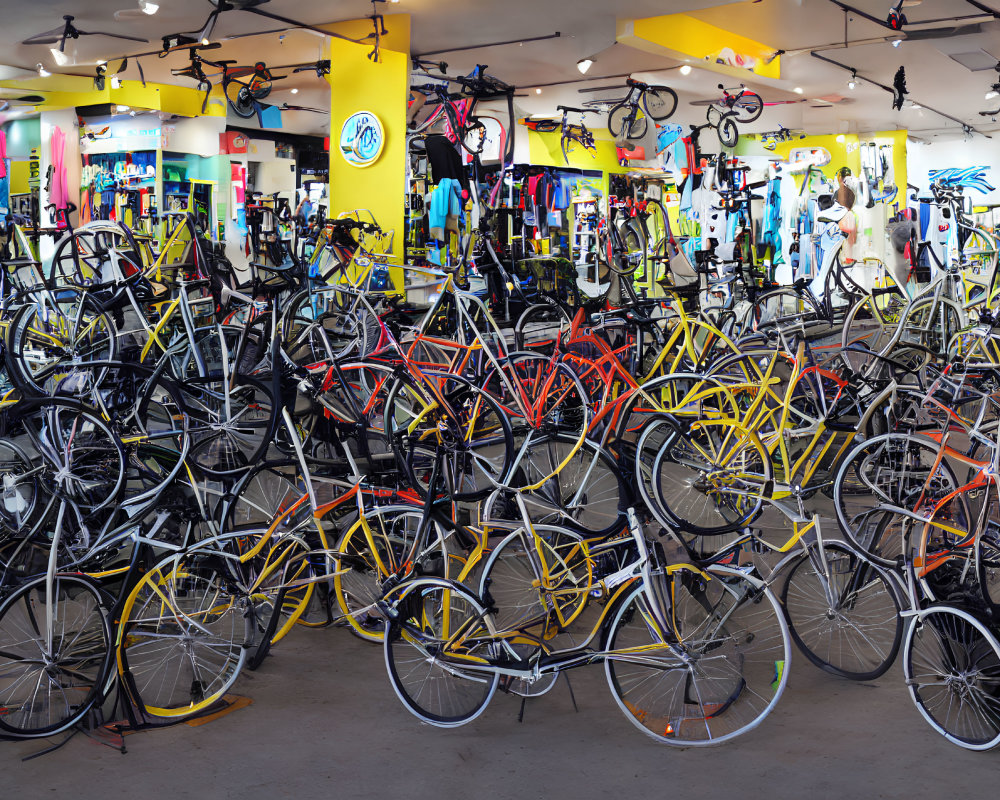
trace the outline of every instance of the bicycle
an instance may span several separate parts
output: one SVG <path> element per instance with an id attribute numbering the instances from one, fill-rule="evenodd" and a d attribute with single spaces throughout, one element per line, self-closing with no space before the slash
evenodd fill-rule
<path id="1" fill-rule="evenodd" d="M 583 116 L 588 113 L 597 113 L 594 109 L 577 108 L 559 105 L 556 110 L 562 112 L 561 122 L 547 120 L 526 118 L 519 121 L 530 130 L 545 133 L 560 131 L 560 145 L 565 164 L 569 164 L 569 156 L 574 144 L 579 144 L 585 150 L 590 153 L 592 158 L 596 158 L 596 144 L 593 134 L 588 130 L 583 121 Z M 571 113 L 580 114 L 581 118 L 579 124 L 571 124 L 568 117 Z"/>
<path id="2" fill-rule="evenodd" d="M 617 102 L 610 110 L 608 118 L 608 129 L 616 141 L 642 139 L 648 128 L 647 116 L 657 122 L 667 120 L 676 110 L 678 99 L 675 91 L 664 85 L 652 85 L 628 78 L 626 84 L 628 91 L 625 97 Z"/>

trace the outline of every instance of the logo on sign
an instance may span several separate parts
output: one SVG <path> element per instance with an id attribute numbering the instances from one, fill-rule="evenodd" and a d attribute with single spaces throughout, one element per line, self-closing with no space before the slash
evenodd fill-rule
<path id="1" fill-rule="evenodd" d="M 382 151 L 384 143 L 384 135 L 381 123 L 373 113 L 365 111 L 360 111 L 350 116 L 344 123 L 340 137 L 340 149 L 343 156 L 349 163 L 359 167 L 369 166 L 378 159 Z"/>

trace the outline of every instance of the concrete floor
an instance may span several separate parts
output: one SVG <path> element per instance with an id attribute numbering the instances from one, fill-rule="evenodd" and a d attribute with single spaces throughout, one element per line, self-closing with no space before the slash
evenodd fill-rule
<path id="1" fill-rule="evenodd" d="M 280 644 L 257 672 L 242 675 L 234 692 L 252 697 L 253 704 L 196 728 L 185 725 L 127 736 L 125 756 L 80 734 L 58 752 L 24 763 L 20 759 L 43 748 L 46 742 L 0 742 L 3 798 L 168 797 L 172 798 L 314 798 L 328 793 L 339 798 L 534 798 L 595 797 L 608 792 L 642 796 L 785 798 L 900 798 L 951 797 L 966 789 L 988 798 L 995 790 L 999 753 L 971 753 L 948 744 L 924 723 L 906 693 L 898 665 L 876 683 L 856 684 L 821 673 L 795 651 L 786 692 L 775 711 L 759 728 L 731 744 L 715 748 L 678 750 L 653 743 L 634 728 L 615 706 L 599 665 L 570 672 L 580 712 L 575 713 L 564 682 L 547 695 L 528 703 L 524 723 L 517 723 L 520 698 L 498 693 L 482 717 L 460 729 L 442 730 L 420 724 L 396 699 L 385 674 L 381 648 L 357 640 L 344 629 L 297 629 Z"/>

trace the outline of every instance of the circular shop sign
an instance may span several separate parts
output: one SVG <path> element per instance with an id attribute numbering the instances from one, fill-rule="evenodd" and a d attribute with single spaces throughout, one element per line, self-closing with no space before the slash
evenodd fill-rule
<path id="1" fill-rule="evenodd" d="M 360 167 L 366 167 L 377 161 L 382 151 L 384 143 L 384 132 L 380 121 L 373 113 L 365 111 L 359 111 L 350 116 L 343 124 L 340 137 L 340 150 L 342 155 L 350 164 Z"/>

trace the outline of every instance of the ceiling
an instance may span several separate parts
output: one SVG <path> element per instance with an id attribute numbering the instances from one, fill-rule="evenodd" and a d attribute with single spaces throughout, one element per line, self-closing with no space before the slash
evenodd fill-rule
<path id="1" fill-rule="evenodd" d="M 412 50 L 424 53 L 560 33 L 559 38 L 440 53 L 452 73 L 468 73 L 478 62 L 489 65 L 489 72 L 519 87 L 517 105 L 524 114 L 550 114 L 558 103 L 578 105 L 583 99 L 614 95 L 621 91 L 580 92 L 596 86 L 620 87 L 625 73 L 673 86 L 682 98 L 676 121 L 695 123 L 703 119 L 704 109 L 689 102 L 712 97 L 721 76 L 698 65 L 687 77 L 676 69 L 682 62 L 615 44 L 617 21 L 680 12 L 784 50 L 781 81 L 753 84 L 767 101 L 790 101 L 769 107 L 751 130 L 773 130 L 780 125 L 813 133 L 842 133 L 905 128 L 924 139 L 962 135 L 962 122 L 984 133 L 1000 131 L 1000 125 L 978 114 L 1000 100 L 985 101 L 984 94 L 1000 76 L 991 69 L 972 71 L 950 55 L 978 53 L 986 65 L 1000 61 L 1000 22 L 961 0 L 927 0 L 903 9 L 909 19 L 898 48 L 888 40 L 900 35 L 877 23 L 839 9 L 831 0 L 760 0 L 720 5 L 708 0 L 510 0 L 499 2 L 458 0 L 404 0 L 380 5 L 380 11 L 412 14 Z M 162 0 L 155 16 L 139 13 L 137 0 L 49 0 L 43 3 L 22 4 L 5 16 L 0 38 L 0 80 L 33 70 L 39 61 L 50 71 L 91 75 L 98 58 L 115 64 L 120 56 L 158 50 L 165 34 L 199 31 L 214 6 L 207 0 Z M 261 59 L 273 68 L 316 61 L 328 52 L 326 40 L 315 32 L 294 29 L 237 9 L 221 14 L 211 38 L 223 44 L 210 57 L 251 63 Z M 315 25 L 364 17 L 372 12 L 368 0 L 270 0 L 261 9 Z M 62 14 L 73 14 L 77 28 L 148 38 L 150 45 L 98 35 L 81 37 L 67 46 L 74 63 L 58 68 L 47 45 L 24 45 L 22 40 L 62 25 Z M 293 74 L 275 84 L 272 101 L 326 108 L 329 102 L 326 81 L 309 72 Z M 846 85 L 851 73 L 812 56 L 812 50 L 854 69 L 860 77 L 889 85 L 898 66 L 905 66 L 911 101 L 900 111 L 891 110 L 891 94 L 862 79 L 853 91 Z M 141 59 L 147 80 L 194 85 L 169 73 L 187 63 L 186 53 L 173 53 L 162 59 L 152 55 Z M 326 115 L 298 112 L 285 115 L 285 128 L 299 133 L 325 133 Z M 892 0 L 852 0 L 859 9 L 880 20 L 886 17 Z M 584 82 L 574 64 L 584 56 L 596 59 Z M 138 80 L 138 71 L 131 64 L 122 78 Z"/>

